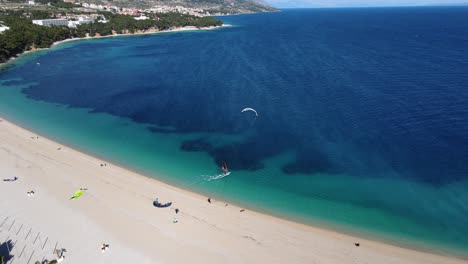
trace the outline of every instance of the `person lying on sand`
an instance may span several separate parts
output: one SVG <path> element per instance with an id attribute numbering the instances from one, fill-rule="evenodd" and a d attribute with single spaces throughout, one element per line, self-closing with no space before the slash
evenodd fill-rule
<path id="1" fill-rule="evenodd" d="M 29 196 L 34 196 L 35 192 L 32 190 L 30 191 L 28 191 L 27 194 Z"/>
<path id="2" fill-rule="evenodd" d="M 15 176 L 14 178 L 7 179 L 3 179 L 3 181 L 9 182 L 14 181 L 15 181 L 19 178 Z"/>

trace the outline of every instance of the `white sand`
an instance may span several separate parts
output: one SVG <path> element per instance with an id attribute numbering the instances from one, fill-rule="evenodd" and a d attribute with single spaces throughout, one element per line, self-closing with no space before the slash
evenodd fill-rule
<path id="1" fill-rule="evenodd" d="M 217 201 L 209 204 L 205 197 L 170 186 L 84 154 L 30 132 L 4 120 L 0 122 L 0 178 L 20 177 L 16 182 L 0 182 L 0 244 L 8 238 L 17 243 L 13 249 L 14 263 L 31 263 L 44 257 L 52 259 L 52 252 L 57 241 L 59 248 L 67 248 L 65 263 L 284 263 L 425 263 L 468 263 L 462 260 L 392 246 L 279 219 L 251 211 L 239 212 L 240 208 Z M 155 196 L 159 197 L 161 202 L 172 201 L 173 207 L 162 209 L 153 207 L 152 201 Z M 81 186 L 90 189 L 78 200 L 68 200 Z M 101 253 L 99 245 L 104 242 L 111 246 L 107 252 Z M 25 193 L 34 189 L 35 195 L 30 197 Z M 361 247 L 353 246 L 356 241 L 360 241 Z M 173 208 L 179 208 L 180 212 L 176 215 Z M 173 217 L 177 217 L 178 223 L 172 223 Z M 108 163 L 102 168 L 101 163 Z"/>

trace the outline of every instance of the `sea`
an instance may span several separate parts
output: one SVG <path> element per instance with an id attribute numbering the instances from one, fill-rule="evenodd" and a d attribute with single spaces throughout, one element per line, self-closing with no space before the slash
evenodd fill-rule
<path id="1" fill-rule="evenodd" d="M 150 35 L 117 37 L 70 42 L 15 59 L 0 71 L 0 116 L 66 145 L 173 185 L 200 193 L 209 197 L 290 220 L 386 242 L 399 246 L 468 258 L 468 7 L 414 7 L 404 8 L 288 9 L 278 12 L 218 17 L 229 26 L 213 30 L 178 32 Z M 220 169 L 223 161 L 232 172 L 224 178 Z"/>

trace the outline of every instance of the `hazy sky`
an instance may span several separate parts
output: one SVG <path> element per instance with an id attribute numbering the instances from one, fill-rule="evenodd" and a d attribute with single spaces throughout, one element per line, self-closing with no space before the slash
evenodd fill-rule
<path id="1" fill-rule="evenodd" d="M 369 6 L 404 6 L 427 5 L 432 5 L 443 4 L 441 5 L 453 4 L 468 3 L 468 0 L 266 0 L 264 1 L 276 7 L 346 7 Z"/>

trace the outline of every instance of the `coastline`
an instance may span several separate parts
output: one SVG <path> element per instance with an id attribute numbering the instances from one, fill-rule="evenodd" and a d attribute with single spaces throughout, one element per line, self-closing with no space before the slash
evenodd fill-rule
<path id="1" fill-rule="evenodd" d="M 0 124 L 0 169 L 5 178 L 18 176 L 20 180 L 10 183 L 1 181 L 0 190 L 2 201 L 9 200 L 0 204 L 0 222 L 7 217 L 16 218 L 20 224 L 35 219 L 29 224 L 60 241 L 67 250 L 71 261 L 93 261 L 100 260 L 113 263 L 127 263 L 125 259 L 139 260 L 144 263 L 151 263 L 157 260 L 164 262 L 181 262 L 189 257 L 194 263 L 235 262 L 310 263 L 314 261 L 321 263 L 468 263 L 460 259 L 416 251 L 301 224 L 251 211 L 239 212 L 242 208 L 219 201 L 209 204 L 204 196 L 163 183 L 109 163 L 104 167 L 100 166 L 104 161 L 74 150 L 24 129 L 2 118 Z M 156 194 L 161 201 L 173 201 L 171 209 L 154 208 L 150 203 Z M 71 202 L 68 197 L 81 187 L 90 189 L 81 198 Z M 112 249 L 103 256 L 98 249 L 101 242 L 109 243 Z M 26 191 L 33 189 L 37 192 L 34 197 L 26 197 Z M 62 211 L 60 219 L 46 217 Z M 86 240 L 88 245 L 77 244 L 75 240 Z M 5 240 L 7 234 L 0 231 L 0 239 Z M 82 230 L 95 230 L 92 235 Z M 172 223 L 173 217 L 177 217 L 178 223 Z M 77 230 L 70 230 L 70 226 L 78 226 Z M 180 209 L 179 214 L 175 214 L 174 208 Z M 361 247 L 353 246 L 358 241 Z M 11 225 L 11 219 L 6 221 Z"/>
<path id="2" fill-rule="evenodd" d="M 228 24 L 224 24 L 220 26 L 214 26 L 198 28 L 194 26 L 189 26 L 160 31 L 155 29 L 150 29 L 143 32 L 129 33 L 119 34 L 115 34 L 103 36 L 99 36 L 89 37 L 89 36 L 81 38 L 71 38 L 59 41 L 54 42 L 50 47 L 46 48 L 37 48 L 25 51 L 19 54 L 15 57 L 10 58 L 9 60 L 0 64 L 0 70 L 16 60 L 17 59 L 25 55 L 30 54 L 41 51 L 50 49 L 54 47 L 65 43 L 83 40 L 87 40 L 107 38 L 117 37 L 134 36 L 149 35 L 165 33 L 191 31 L 199 31 L 212 30 L 221 28 L 226 27 L 232 26 Z"/>

